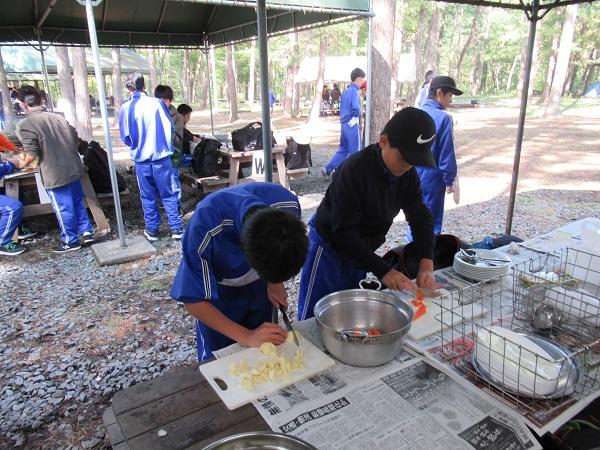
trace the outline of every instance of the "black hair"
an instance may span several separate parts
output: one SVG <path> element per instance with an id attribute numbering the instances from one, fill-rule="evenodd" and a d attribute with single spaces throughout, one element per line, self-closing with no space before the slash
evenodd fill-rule
<path id="1" fill-rule="evenodd" d="M 189 105 L 185 104 L 180 104 L 177 108 L 177 112 L 182 115 L 184 115 L 188 114 L 192 112 L 192 109 Z"/>
<path id="2" fill-rule="evenodd" d="M 154 95 L 156 98 L 163 99 L 167 99 L 173 101 L 174 95 L 173 91 L 171 87 L 166 85 L 157 85 L 154 91 Z"/>
<path id="3" fill-rule="evenodd" d="M 289 279 L 299 272 L 303 265 L 308 252 L 308 239 L 305 226 L 301 219 L 291 213 L 282 210 L 269 207 L 249 211 L 246 215 L 242 235 L 242 248 L 251 267 L 255 269 L 261 279 L 271 283 L 279 283 Z"/>
<path id="4" fill-rule="evenodd" d="M 124 84 L 126 89 L 132 92 L 137 91 L 141 91 L 145 88 L 145 83 L 144 78 L 142 74 L 137 72 L 130 72 L 125 78 Z"/>
<path id="5" fill-rule="evenodd" d="M 353 69 L 350 76 L 351 81 L 353 82 L 358 78 L 365 78 L 365 73 L 362 69 L 358 68 Z"/>
<path id="6" fill-rule="evenodd" d="M 439 87 L 435 88 L 430 88 L 428 96 L 428 99 L 433 99 L 437 96 L 436 95 L 438 89 L 442 90 L 442 92 L 445 96 L 447 93 L 454 92 L 452 91 L 454 90 L 449 87 Z"/>
<path id="7" fill-rule="evenodd" d="M 42 99 L 41 94 L 38 89 L 32 86 L 28 85 L 23 85 L 17 92 L 17 97 L 19 101 L 24 103 L 30 107 L 40 106 L 42 103 Z"/>
<path id="8" fill-rule="evenodd" d="M 429 70 L 425 72 L 424 81 L 423 87 L 424 86 L 428 83 L 435 77 L 435 73 L 434 70 Z"/>

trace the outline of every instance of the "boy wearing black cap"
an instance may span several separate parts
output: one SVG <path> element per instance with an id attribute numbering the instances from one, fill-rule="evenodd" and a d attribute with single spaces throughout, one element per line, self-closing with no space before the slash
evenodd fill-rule
<path id="1" fill-rule="evenodd" d="M 429 96 L 422 109 L 429 114 L 435 123 L 436 131 L 436 139 L 431 148 L 435 166 L 418 165 L 417 170 L 420 180 L 424 202 L 431 211 L 434 222 L 434 232 L 437 236 L 441 233 L 444 209 L 445 193 L 451 194 L 454 190 L 453 185 L 457 175 L 457 168 L 453 135 L 453 124 L 452 117 L 445 111 L 452 101 L 453 95 L 463 95 L 462 91 L 457 89 L 455 81 L 450 76 L 437 76 L 430 82 Z"/>
<path id="2" fill-rule="evenodd" d="M 359 282 L 369 271 L 381 279 L 386 286 L 392 289 L 416 289 L 415 284 L 401 273 L 388 266 L 375 252 L 385 241 L 385 237 L 394 219 L 402 209 L 411 228 L 421 257 L 419 273 L 416 280 L 416 285 L 425 288 L 437 288 L 433 275 L 433 260 L 434 237 L 431 213 L 423 203 L 418 176 L 413 166 L 435 166 L 430 148 L 435 138 L 435 124 L 428 114 L 416 108 L 410 107 L 397 112 L 385 126 L 378 142 L 349 157 L 336 172 L 323 200 L 309 223 L 309 252 L 302 270 L 298 317 L 302 320 L 313 316 L 313 309 L 316 302 L 327 294 L 344 289 L 357 288 Z"/>

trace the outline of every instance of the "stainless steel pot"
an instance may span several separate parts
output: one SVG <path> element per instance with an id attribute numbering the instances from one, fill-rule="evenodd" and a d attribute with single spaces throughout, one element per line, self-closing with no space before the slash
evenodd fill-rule
<path id="1" fill-rule="evenodd" d="M 407 302 L 388 293 L 372 290 L 353 289 L 336 292 L 328 295 L 317 302 L 314 309 L 315 318 L 325 346 L 332 356 L 344 363 L 351 365 L 368 367 L 381 365 L 390 361 L 400 353 L 405 336 L 410 329 L 414 313 L 413 309 Z M 365 330 L 379 329 L 383 334 L 375 336 L 369 335 Z"/>
<path id="2" fill-rule="evenodd" d="M 201 450 L 296 450 L 317 450 L 315 447 L 295 437 L 278 433 L 266 432 L 248 432 L 229 436 L 207 446 Z"/>

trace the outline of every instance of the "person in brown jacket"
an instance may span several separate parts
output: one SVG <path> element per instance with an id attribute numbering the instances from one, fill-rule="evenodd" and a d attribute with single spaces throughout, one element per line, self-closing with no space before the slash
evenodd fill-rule
<path id="1" fill-rule="evenodd" d="M 43 184 L 51 201 L 60 229 L 61 243 L 53 251 L 57 253 L 63 253 L 81 249 L 82 244 L 89 244 L 94 241 L 93 226 L 84 204 L 84 196 L 81 178 L 84 172 L 84 168 L 78 152 L 78 136 L 76 131 L 62 116 L 43 111 L 41 93 L 33 86 L 22 86 L 18 92 L 18 99 L 27 116 L 17 127 L 17 134 L 24 147 L 23 166 L 39 159 L 39 170 Z"/>

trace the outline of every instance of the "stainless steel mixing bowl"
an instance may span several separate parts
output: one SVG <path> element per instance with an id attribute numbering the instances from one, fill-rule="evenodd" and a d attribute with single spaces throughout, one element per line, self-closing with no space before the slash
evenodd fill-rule
<path id="1" fill-rule="evenodd" d="M 325 346 L 332 356 L 349 365 L 368 367 L 381 365 L 390 361 L 401 352 L 404 339 L 410 328 L 414 313 L 409 303 L 389 293 L 379 291 L 355 289 L 336 292 L 325 296 L 315 305 L 314 314 Z M 383 334 L 375 336 L 368 335 L 366 330 L 380 329 Z"/>

